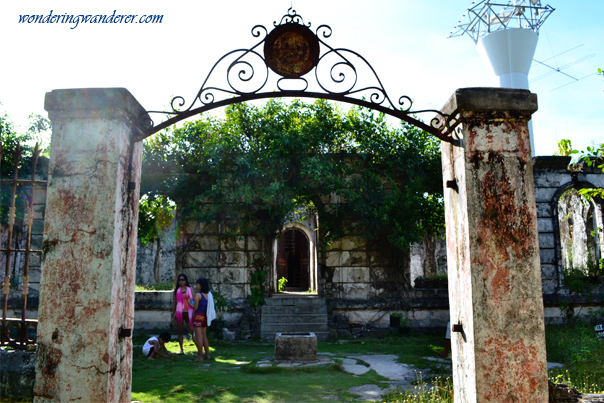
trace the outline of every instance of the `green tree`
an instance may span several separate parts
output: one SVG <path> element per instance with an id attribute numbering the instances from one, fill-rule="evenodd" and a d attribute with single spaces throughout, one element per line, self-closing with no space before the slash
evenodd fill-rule
<path id="1" fill-rule="evenodd" d="M 552 155 L 557 156 L 570 156 L 574 154 L 578 154 L 578 150 L 573 149 L 571 140 L 565 139 L 561 139 L 558 143 L 558 151 Z"/>
<path id="2" fill-rule="evenodd" d="M 154 279 L 157 284 L 160 281 L 159 274 L 162 240 L 161 236 L 171 226 L 174 216 L 176 205 L 167 196 L 159 195 L 149 196 L 144 194 L 139 201 L 139 215 L 138 234 L 142 243 L 146 245 L 150 242 L 156 241 L 156 250 L 154 260 Z"/>
<path id="3" fill-rule="evenodd" d="M 397 129 L 390 126 L 383 115 L 361 108 L 354 107 L 345 113 L 331 103 L 321 100 L 309 104 L 298 100 L 288 103 L 278 100 L 271 100 L 261 107 L 245 104 L 236 104 L 226 108 L 224 119 L 204 116 L 179 128 L 158 133 L 144 144 L 142 193 L 164 194 L 176 201 L 181 218 L 209 222 L 217 220 L 226 223 L 232 237 L 251 233 L 259 237 L 266 257 L 255 265 L 260 269 L 266 268 L 270 261 L 270 249 L 274 236 L 300 207 L 319 214 L 322 241 L 327 242 L 348 232 L 351 224 L 358 223 L 356 230 L 386 257 L 395 270 L 400 267 L 400 255 L 424 235 L 438 233 L 444 226 L 440 153 L 440 140 L 404 122 Z"/>
<path id="4" fill-rule="evenodd" d="M 0 141 L 2 153 L 0 163 L 0 177 L 4 179 L 12 178 L 14 176 L 15 164 L 15 152 L 18 144 L 21 151 L 18 165 L 19 173 L 19 178 L 26 178 L 30 176 L 32 171 L 32 160 L 36 143 L 42 142 L 40 149 L 42 155 L 46 150 L 44 144 L 48 145 L 49 132 L 51 125 L 49 120 L 39 115 L 31 114 L 29 117 L 28 128 L 24 131 L 20 131 L 14 124 L 6 112 L 0 116 Z M 11 186 L 7 185 L 2 187 L 2 191 L 0 195 L 0 223 L 7 224 L 8 220 L 7 212 L 10 205 L 12 195 Z M 25 211 L 23 204 L 27 200 L 30 189 L 20 186 L 17 189 L 17 198 L 16 202 L 17 220 L 21 220 Z M 45 173 L 42 169 L 42 164 L 39 159 L 37 169 L 37 179 L 44 179 Z"/>
<path id="5" fill-rule="evenodd" d="M 574 149 L 570 140 L 566 139 L 563 139 L 558 142 L 558 152 L 553 155 L 568 156 L 579 154 L 578 159 L 579 162 L 569 164 L 568 169 L 572 171 L 581 171 L 581 164 L 600 169 L 604 172 L 604 144 L 588 146 L 586 150 L 582 151 Z M 584 188 L 577 191 L 587 198 L 598 197 L 604 197 L 604 189 L 600 188 Z"/>

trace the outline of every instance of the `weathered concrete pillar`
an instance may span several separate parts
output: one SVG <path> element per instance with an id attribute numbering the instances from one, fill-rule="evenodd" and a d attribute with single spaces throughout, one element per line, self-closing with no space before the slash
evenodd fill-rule
<path id="1" fill-rule="evenodd" d="M 144 109 L 126 89 L 120 88 L 54 90 L 46 95 L 45 106 L 53 125 L 43 247 L 43 262 L 40 294 L 35 402 L 130 402 L 131 385 L 132 343 L 127 330 L 133 328 L 136 245 L 142 143 L 133 143 L 132 138 L 140 132 L 138 118 Z"/>
<path id="2" fill-rule="evenodd" d="M 453 376 L 456 402 L 544 403 L 548 401 L 547 372 L 539 247 L 530 143 L 527 122 L 537 109 L 537 96 L 526 90 L 495 88 L 468 88 L 457 90 L 442 110 L 445 114 L 458 115 L 461 122 L 458 132 L 461 139 L 458 145 L 442 143 L 442 154 L 446 213 L 448 270 L 451 325 L 461 325 L 461 332 L 452 332 Z"/>

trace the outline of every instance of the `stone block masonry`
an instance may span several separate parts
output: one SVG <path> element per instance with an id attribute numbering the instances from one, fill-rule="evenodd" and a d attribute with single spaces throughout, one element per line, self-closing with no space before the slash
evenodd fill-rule
<path id="1" fill-rule="evenodd" d="M 18 401 L 22 399 L 33 399 L 33 395 L 35 380 L 35 353 L 27 351 L 4 350 L 0 350 L 0 401 L 4 401 L 2 398 L 14 399 Z"/>

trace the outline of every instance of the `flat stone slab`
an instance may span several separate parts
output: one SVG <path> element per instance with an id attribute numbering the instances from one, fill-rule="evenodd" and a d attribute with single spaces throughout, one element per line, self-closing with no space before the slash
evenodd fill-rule
<path id="1" fill-rule="evenodd" d="M 368 370 L 375 370 L 380 375 L 391 380 L 404 383 L 409 383 L 415 379 L 415 370 L 412 366 L 405 364 L 397 363 L 398 356 L 394 355 L 354 355 L 347 358 L 361 360 L 369 364 Z"/>
<path id="2" fill-rule="evenodd" d="M 364 365 L 359 365 L 357 360 L 348 358 L 346 358 L 342 360 L 343 362 L 343 367 L 346 372 L 351 373 L 357 375 L 361 375 L 369 371 L 370 369 L 371 368 Z"/>
<path id="3" fill-rule="evenodd" d="M 390 388 L 382 389 L 376 385 L 363 385 L 356 387 L 351 388 L 348 390 L 352 393 L 361 396 L 356 401 L 376 401 L 381 400 L 381 396 L 387 392 Z"/>
<path id="4" fill-rule="evenodd" d="M 309 367 L 329 365 L 335 363 L 333 360 L 326 357 L 319 357 L 314 361 L 307 361 L 285 360 L 275 360 L 273 356 L 270 356 L 258 361 L 257 366 L 259 368 L 264 368 L 273 366 L 273 364 L 277 364 L 277 367 L 288 368 L 305 367 Z"/>
<path id="5" fill-rule="evenodd" d="M 451 364 L 452 361 L 451 358 L 430 357 L 429 357 L 422 357 L 427 360 L 432 361 L 449 364 Z"/>
<path id="6" fill-rule="evenodd" d="M 548 370 L 554 368 L 560 368 L 564 367 L 564 365 L 559 363 L 548 362 L 547 364 L 547 368 Z"/>
<path id="7" fill-rule="evenodd" d="M 390 385 L 383 389 L 376 385 L 365 385 L 348 389 L 351 393 L 360 395 L 359 401 L 379 401 L 382 395 L 398 388 L 405 390 L 414 388 L 411 383 L 415 378 L 415 370 L 411 365 L 397 363 L 398 356 L 394 355 L 348 355 L 343 360 L 343 366 L 345 371 L 357 375 L 363 374 L 371 370 L 375 370 L 377 374 L 390 380 L 379 382 Z M 358 360 L 368 364 L 369 366 L 358 364 Z"/>

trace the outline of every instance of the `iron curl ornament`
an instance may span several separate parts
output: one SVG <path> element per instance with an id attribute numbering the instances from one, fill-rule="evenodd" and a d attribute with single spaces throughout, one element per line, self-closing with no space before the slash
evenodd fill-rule
<path id="1" fill-rule="evenodd" d="M 270 32 L 262 25 L 255 25 L 250 32 L 258 41 L 252 47 L 232 50 L 221 57 L 213 66 L 193 100 L 188 106 L 182 96 L 175 96 L 170 102 L 171 111 L 150 111 L 140 116 L 140 122 L 144 129 L 143 133 L 135 139 L 139 141 L 182 120 L 206 111 L 236 103 L 260 99 L 284 97 L 327 99 L 366 107 L 400 119 L 430 133 L 446 142 L 455 142 L 456 118 L 432 109 L 412 110 L 413 101 L 409 96 L 403 95 L 393 101 L 386 91 L 375 70 L 363 56 L 349 49 L 332 47 L 325 41 L 332 36 L 332 29 L 327 25 L 319 25 L 313 33 L 310 23 L 305 24 L 303 18 L 290 7 L 286 13 Z M 149 114 L 161 114 L 169 116 L 164 122 L 155 125 Z M 423 113 L 435 114 L 428 125 L 414 116 Z"/>

